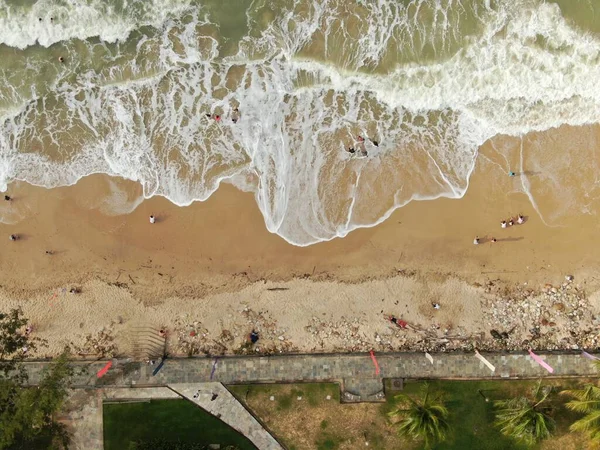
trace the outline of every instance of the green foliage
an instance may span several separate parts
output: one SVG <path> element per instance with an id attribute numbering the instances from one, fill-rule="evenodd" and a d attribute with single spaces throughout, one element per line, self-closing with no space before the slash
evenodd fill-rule
<path id="1" fill-rule="evenodd" d="M 429 391 L 429 385 L 425 384 L 422 390 L 422 395 L 420 399 L 415 399 L 405 394 L 400 394 L 394 398 L 398 400 L 402 400 L 406 407 L 401 406 L 387 414 L 391 417 L 401 417 L 402 419 L 397 423 L 398 429 L 398 433 L 402 436 L 423 440 L 426 448 L 429 448 L 436 443 L 445 441 L 450 430 L 448 419 L 449 413 L 444 403 L 439 396 L 437 397 L 432 396 Z"/>
<path id="2" fill-rule="evenodd" d="M 143 440 L 133 442 L 129 445 L 128 450 L 206 450 L 210 447 L 197 443 L 189 443 L 180 441 L 174 442 L 162 439 L 152 439 L 147 441 Z M 222 450 L 238 450 L 238 447 L 232 446 L 222 447 Z"/>
<path id="3" fill-rule="evenodd" d="M 321 434 L 315 443 L 317 450 L 334 450 L 338 449 L 343 441 L 343 438 L 330 433 L 324 433 L 326 434 Z"/>
<path id="4" fill-rule="evenodd" d="M 36 341 L 29 338 L 22 330 L 27 324 L 27 319 L 22 317 L 22 312 L 18 309 L 6 314 L 0 313 L 0 354 L 3 359 L 0 365 L 0 449 L 27 449 L 40 448 L 55 449 L 66 448 L 69 441 L 65 426 L 54 421 L 54 415 L 62 406 L 67 395 L 66 385 L 71 374 L 66 352 L 48 367 L 42 377 L 38 387 L 26 387 L 27 375 L 22 364 L 25 355 L 23 348 L 31 350 L 35 348 Z"/>
<path id="5" fill-rule="evenodd" d="M 564 405 L 572 411 L 583 414 L 583 417 L 576 421 L 571 425 L 570 430 L 576 432 L 582 432 L 588 435 L 591 440 L 600 444 L 600 388 L 591 384 L 586 384 L 583 389 L 573 390 L 565 390 L 560 393 L 573 399 Z"/>
<path id="6" fill-rule="evenodd" d="M 26 375 L 22 367 L 19 363 L 22 362 L 27 352 L 35 349 L 36 345 L 39 341 L 35 339 L 30 339 L 28 333 L 25 332 L 28 320 L 22 316 L 21 308 L 12 310 L 8 313 L 0 313 L 0 378 L 9 378 L 18 383 L 22 383 L 26 381 Z"/>
<path id="7" fill-rule="evenodd" d="M 186 400 L 164 399 L 147 402 L 103 404 L 104 446 L 105 450 L 127 450 L 132 443 L 139 445 L 157 442 L 167 442 L 180 445 L 193 445 L 207 446 L 211 444 L 220 444 L 222 449 L 231 447 L 248 450 L 256 448 L 249 440 L 216 417 Z"/>
<path id="8" fill-rule="evenodd" d="M 527 445 L 532 445 L 540 441 L 549 437 L 554 427 L 554 422 L 549 413 L 551 408 L 544 404 L 551 392 L 551 388 L 542 388 L 541 380 L 539 381 L 531 397 L 524 396 L 493 402 L 496 409 L 496 417 L 495 424 L 504 435 L 523 443 Z"/>

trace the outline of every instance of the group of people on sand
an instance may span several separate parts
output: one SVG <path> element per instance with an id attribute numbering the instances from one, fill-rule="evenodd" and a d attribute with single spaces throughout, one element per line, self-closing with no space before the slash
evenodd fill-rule
<path id="1" fill-rule="evenodd" d="M 522 214 L 518 214 L 515 219 L 511 216 L 508 220 L 502 220 L 500 223 L 501 228 L 504 229 L 511 227 L 516 224 L 522 224 L 526 221 Z M 473 245 L 477 245 L 483 242 L 478 236 L 473 240 Z M 490 238 L 490 242 L 494 243 L 498 241 L 495 237 Z"/>
<path id="2" fill-rule="evenodd" d="M 360 156 L 364 157 L 368 156 L 368 152 L 365 145 L 366 140 L 370 141 L 375 147 L 379 147 L 379 142 L 375 140 L 369 138 L 365 139 L 363 136 L 359 135 L 357 137 L 357 142 L 353 145 L 348 148 L 348 152 L 353 155 L 356 153 L 358 149 Z"/>

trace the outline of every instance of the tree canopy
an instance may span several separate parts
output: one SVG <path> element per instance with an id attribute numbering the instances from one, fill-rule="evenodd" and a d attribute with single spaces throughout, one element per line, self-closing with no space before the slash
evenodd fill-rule
<path id="1" fill-rule="evenodd" d="M 497 408 L 496 415 L 496 425 L 504 435 L 524 443 L 528 445 L 532 445 L 550 436 L 551 432 L 554 427 L 554 420 L 549 416 L 550 407 L 545 403 L 551 391 L 550 387 L 543 387 L 540 379 L 531 397 L 525 396 L 496 401 L 493 405 Z"/>
<path id="2" fill-rule="evenodd" d="M 401 394 L 395 397 L 396 399 L 403 400 L 403 405 L 388 414 L 392 417 L 401 417 L 401 419 L 397 424 L 399 434 L 414 439 L 423 440 L 426 448 L 428 448 L 434 444 L 439 442 L 443 442 L 447 437 L 450 427 L 448 420 L 449 413 L 444 403 L 439 396 L 434 396 L 430 393 L 428 384 L 423 390 L 421 398 L 415 399 L 405 394 Z"/>
<path id="3" fill-rule="evenodd" d="M 22 363 L 26 354 L 36 348 L 40 340 L 30 338 L 27 328 L 28 321 L 23 317 L 21 309 L 15 309 L 6 314 L 0 312 L 0 449 L 33 449 L 37 448 L 52 449 L 66 448 L 69 441 L 64 425 L 55 421 L 54 417 L 63 405 L 67 395 L 67 383 L 71 374 L 71 369 L 68 364 L 68 353 L 65 352 L 46 369 L 38 386 L 27 386 L 28 376 Z"/>
<path id="4" fill-rule="evenodd" d="M 600 388 L 592 384 L 586 384 L 582 389 L 561 391 L 561 394 L 573 398 L 564 405 L 571 410 L 583 414 L 583 417 L 574 422 L 570 427 L 570 431 L 585 433 L 594 443 L 600 443 Z"/>

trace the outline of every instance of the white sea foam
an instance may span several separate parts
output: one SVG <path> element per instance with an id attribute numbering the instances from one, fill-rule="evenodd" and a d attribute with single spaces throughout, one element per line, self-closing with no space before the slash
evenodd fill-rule
<path id="1" fill-rule="evenodd" d="M 412 2 L 405 10 L 390 0 L 349 6 L 348 2 L 322 0 L 305 9 L 297 2 L 277 15 L 263 28 L 243 38 L 236 55 L 222 58 L 217 28 L 203 36 L 199 29 L 210 29 L 210 20 L 198 12 L 181 19 L 157 15 L 158 30 L 112 46 L 88 42 L 76 51 L 104 55 L 107 69 L 82 59 L 76 72 L 59 65 L 55 77 L 32 92 L 20 87 L 5 89 L 7 106 L 0 129 L 0 188 L 17 179 L 48 187 L 73 183 L 90 173 L 106 173 L 141 182 L 144 196 L 163 195 L 180 206 L 208 198 L 225 179 L 254 193 L 268 230 L 299 246 L 344 236 L 356 228 L 372 226 L 386 219 L 396 209 L 411 201 L 465 195 L 479 145 L 496 134 L 520 135 L 565 124 L 578 125 L 600 121 L 600 40 L 568 25 L 556 5 L 528 1 L 507 3 L 504 7 L 472 7 L 474 25 L 461 32 L 453 1 L 444 2 L 434 13 L 435 28 L 425 29 L 423 19 L 407 10 L 421 11 L 429 3 L 424 0 Z M 335 18 L 341 7 L 349 18 L 370 12 L 361 29 L 365 36 L 347 42 L 351 52 L 333 54 L 341 32 L 350 33 L 350 25 Z M 376 61 L 393 57 L 390 49 L 412 35 L 408 60 L 370 71 Z M 378 148 L 367 141 L 368 159 L 351 158 L 344 149 L 355 142 L 357 133 L 380 141 Z M 302 53 L 320 31 L 327 37 L 321 58 Z M 424 54 L 441 39 L 443 43 L 439 59 Z M 233 107 L 239 105 L 242 119 L 234 125 L 230 119 Z M 221 123 L 205 117 L 212 112 L 223 116 Z M 523 187 L 536 205 L 530 185 L 525 179 Z M 260 20 L 249 14 L 249 28 L 256 27 Z M 124 55 L 126 48 L 135 48 L 134 54 Z"/>
<path id="2" fill-rule="evenodd" d="M 125 39 L 131 31 L 143 25 L 159 26 L 169 17 L 182 13 L 189 8 L 189 0 L 134 0 L 123 2 L 115 2 L 104 0 L 36 0 L 32 6 L 10 3 L 5 0 L 0 0 L 0 43 L 20 49 L 37 44 L 47 47 L 58 42 L 97 36 L 108 42 Z"/>

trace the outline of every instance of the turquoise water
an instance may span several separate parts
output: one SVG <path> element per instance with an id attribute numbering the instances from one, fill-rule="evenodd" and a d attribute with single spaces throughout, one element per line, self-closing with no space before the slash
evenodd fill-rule
<path id="1" fill-rule="evenodd" d="M 464 195 L 480 144 L 498 134 L 519 135 L 563 125 L 598 123 L 600 108 L 600 22 L 597 18 L 600 1 L 580 0 L 538 1 L 408 0 L 212 0 L 200 2 L 187 0 L 79 0 L 3 1 L 0 20 L 0 188 L 17 179 L 48 187 L 72 184 L 85 175 L 102 172 L 141 182 L 145 197 L 161 195 L 180 205 L 207 199 L 223 181 L 253 192 L 268 229 L 294 244 L 306 245 L 344 235 L 358 227 L 372 226 L 409 201 L 445 197 L 458 198 Z M 359 150 L 348 154 L 348 146 Z"/>

